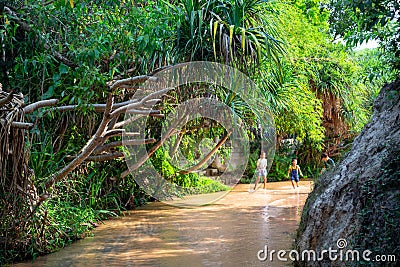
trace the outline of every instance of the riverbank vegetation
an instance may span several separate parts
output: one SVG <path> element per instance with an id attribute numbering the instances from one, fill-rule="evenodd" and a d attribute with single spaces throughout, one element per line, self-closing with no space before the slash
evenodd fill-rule
<path id="1" fill-rule="evenodd" d="M 111 84 L 132 77 L 151 76 L 164 67 L 187 61 L 214 61 L 235 67 L 253 79 L 262 92 L 261 98 L 274 116 L 277 140 L 276 153 L 269 175 L 269 181 L 285 179 L 291 156 L 297 156 L 305 176 L 314 177 L 319 173 L 319 154 L 324 150 L 337 160 L 347 151 L 353 139 L 370 119 L 373 101 L 383 84 L 396 77 L 396 62 L 389 66 L 384 59 L 388 55 L 376 49 L 355 52 L 331 34 L 332 20 L 328 1 L 298 0 L 286 1 L 235 0 L 129 1 L 35 1 L 4 1 L 0 6 L 1 71 L 0 80 L 3 92 L 21 94 L 24 105 L 43 100 L 58 99 L 57 107 L 75 106 L 69 109 L 41 108 L 24 115 L 25 121 L 34 124 L 13 137 L 9 137 L 11 124 L 5 118 L 12 107 L 1 105 L 2 131 L 1 140 L 2 176 L 0 238 L 1 247 L 0 264 L 15 261 L 54 251 L 79 238 L 84 237 L 97 221 L 113 216 L 151 200 L 139 187 L 127 169 L 120 146 L 121 136 L 115 135 L 107 142 L 112 158 L 102 157 L 100 153 L 76 166 L 62 179 L 49 183 L 49 177 L 71 162 L 95 133 L 104 118 L 94 104 L 107 103 Z M 214 120 L 200 119 L 189 122 L 182 132 L 173 137 L 177 147 L 157 149 L 149 159 L 162 176 L 180 186 L 191 188 L 187 193 L 205 193 L 228 189 L 216 179 L 207 178 L 199 171 L 212 162 L 207 160 L 196 172 L 182 173 L 172 163 L 172 156 L 178 149 L 192 165 L 198 162 L 229 133 Z M 170 92 L 164 97 L 149 121 L 146 138 L 148 149 L 159 144 L 162 118 L 179 102 L 206 95 L 218 99 L 239 114 L 248 127 L 247 132 L 250 137 L 250 158 L 242 182 L 249 182 L 253 177 L 260 139 L 257 114 L 251 113 L 243 100 L 219 87 L 211 88 L 197 84 L 192 87 Z M 113 96 L 116 103 L 127 101 L 134 95 L 136 85 L 128 83 L 116 89 Z M 17 153 L 9 145 L 22 141 L 26 146 L 16 147 L 25 168 L 18 174 L 10 166 L 11 157 Z M 230 153 L 229 142 L 223 141 L 214 155 L 223 165 Z M 207 152 L 194 144 L 201 143 Z M 23 188 L 18 182 L 24 176 Z"/>

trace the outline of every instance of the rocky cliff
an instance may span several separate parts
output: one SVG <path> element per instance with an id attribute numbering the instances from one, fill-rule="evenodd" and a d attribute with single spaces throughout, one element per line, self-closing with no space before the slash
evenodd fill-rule
<path id="1" fill-rule="evenodd" d="M 374 112 L 371 122 L 367 124 L 359 136 L 355 139 L 351 150 L 336 167 L 322 175 L 316 183 L 314 191 L 310 195 L 304 207 L 302 218 L 296 240 L 296 248 L 300 253 L 305 250 L 316 250 L 318 256 L 325 249 L 338 250 L 336 261 L 333 252 L 331 258 L 327 252 L 323 256 L 323 260 L 318 261 L 300 260 L 296 264 L 302 266 L 356 266 L 363 264 L 379 266 L 394 266 L 400 262 L 400 134 L 400 78 L 393 83 L 385 86 L 381 91 L 374 104 Z M 376 265 L 376 255 L 396 255 L 398 263 L 394 262 Z M 349 253 L 346 262 L 346 254 L 350 249 L 359 251 L 360 261 L 355 260 Z M 373 253 L 366 252 L 366 257 L 361 257 L 364 250 L 369 250 Z M 343 257 L 339 257 L 341 250 Z"/>

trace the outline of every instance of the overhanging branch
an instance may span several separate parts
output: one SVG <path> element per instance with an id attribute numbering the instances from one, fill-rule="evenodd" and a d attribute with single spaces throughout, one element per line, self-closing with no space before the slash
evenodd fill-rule
<path id="1" fill-rule="evenodd" d="M 24 113 L 27 114 L 31 113 L 40 108 L 45 107 L 57 105 L 58 101 L 57 99 L 50 99 L 48 100 L 44 100 L 33 103 L 23 108 Z"/>
<path id="2" fill-rule="evenodd" d="M 146 75 L 140 75 L 142 76 L 137 76 L 119 80 L 116 81 L 110 85 L 110 88 L 112 91 L 119 87 L 123 85 L 128 85 L 132 86 L 137 84 L 140 83 L 147 81 L 147 80 L 152 81 L 157 81 L 157 78 L 155 77 L 150 76 Z"/>
<path id="3" fill-rule="evenodd" d="M 7 96 L 1 99 L 0 100 L 0 107 L 5 105 L 12 101 L 14 94 L 13 96 L 13 91 L 11 91 Z"/>
<path id="4" fill-rule="evenodd" d="M 205 163 L 210 159 L 213 154 L 224 144 L 231 134 L 231 132 L 221 139 L 215 147 L 202 159 L 199 163 L 195 165 L 190 168 L 183 171 L 180 171 L 181 174 L 185 174 L 196 171 L 197 170 Z"/>
<path id="5" fill-rule="evenodd" d="M 16 128 L 28 130 L 32 129 L 34 127 L 34 123 L 18 122 L 15 121 L 11 123 L 11 127 Z"/>
<path id="6" fill-rule="evenodd" d="M 124 157 L 124 153 L 119 151 L 116 151 L 116 152 L 104 154 L 90 156 L 86 157 L 84 161 L 95 161 L 93 162 L 107 161 L 115 159 Z M 72 158 L 74 157 L 70 157 L 68 158 Z"/>
<path id="7" fill-rule="evenodd" d="M 107 144 L 98 147 L 92 152 L 95 154 L 104 152 L 115 148 L 118 147 L 129 145 L 137 145 L 148 144 L 156 142 L 156 139 L 152 138 L 148 139 L 144 139 L 138 140 L 140 139 L 134 140 L 122 140 L 111 142 Z"/>
<path id="8" fill-rule="evenodd" d="M 45 184 L 45 190 L 47 190 L 51 187 L 56 183 L 65 177 L 69 172 L 73 170 L 89 157 L 92 153 L 99 145 L 103 144 L 107 140 L 104 137 L 107 125 L 110 121 L 112 117 L 110 116 L 110 112 L 112 108 L 113 104 L 113 95 L 109 92 L 107 99 L 106 107 L 103 116 L 102 120 L 96 132 L 83 148 L 82 148 L 80 152 L 73 161 L 72 161 L 63 168 L 52 175 L 49 180 Z"/>

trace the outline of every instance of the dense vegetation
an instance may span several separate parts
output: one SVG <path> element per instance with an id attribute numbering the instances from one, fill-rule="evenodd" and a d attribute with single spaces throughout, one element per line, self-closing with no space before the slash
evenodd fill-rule
<path id="1" fill-rule="evenodd" d="M 337 157 L 341 156 L 356 135 L 370 118 L 372 103 L 382 84 L 394 78 L 396 74 L 398 53 L 390 38 L 382 39 L 385 34 L 379 30 L 392 23 L 390 30 L 399 29 L 391 14 L 385 21 L 364 27 L 378 27 L 377 34 L 367 38 L 346 36 L 350 45 L 369 38 L 381 39 L 389 54 L 377 49 L 356 52 L 340 42 L 332 42 L 332 22 L 341 18 L 329 6 L 327 1 L 302 0 L 282 1 L 237 0 L 124 1 L 28 1 L 3 1 L 0 7 L 1 70 L 0 75 L 3 90 L 23 93 L 26 103 L 53 98 L 59 99 L 59 105 L 76 104 L 81 108 L 77 111 L 62 113 L 40 110 L 28 115 L 28 120 L 36 123 L 26 136 L 30 167 L 33 171 L 32 182 L 40 193 L 47 178 L 67 162 L 67 155 L 75 155 L 92 135 L 101 118 L 90 104 L 105 102 L 109 81 L 121 77 L 149 74 L 160 68 L 182 62 L 199 60 L 220 62 L 237 68 L 251 77 L 261 89 L 263 100 L 275 117 L 278 152 L 269 175 L 271 180 L 285 180 L 289 158 L 297 155 L 306 175 L 313 177 L 318 173 L 320 152 L 324 150 Z M 1 247 L 0 262 L 17 260 L 53 251 L 78 238 L 83 237 L 96 221 L 142 204 L 149 199 L 130 176 L 120 177 L 127 165 L 122 159 L 112 161 L 84 163 L 64 180 L 53 186 L 51 195 L 28 220 L 13 246 Z M 181 101 L 206 94 L 213 94 L 238 113 L 249 126 L 248 132 L 252 139 L 251 157 L 243 181 L 251 181 L 254 171 L 254 163 L 258 156 L 256 131 L 258 123 L 256 114 L 251 114 L 242 99 L 231 95 L 222 88 L 211 89 L 198 85 L 175 92 L 159 107 L 166 113 Z M 180 175 L 170 162 L 167 151 L 158 150 L 150 160 L 163 176 L 180 185 L 197 187 L 196 192 L 211 192 L 224 189 L 223 185 L 194 173 Z M 226 132 L 216 123 L 199 120 L 189 124 L 180 142 L 182 151 L 189 161 L 196 161 L 204 155 L 192 145 L 196 140 L 221 138 Z M 155 119 L 150 119 L 151 138 L 159 138 L 160 123 Z M 333 30 L 336 35 L 343 35 L 352 24 L 342 24 Z M 225 145 L 217 153 L 222 160 L 229 154 L 229 146 Z M 124 101 L 132 95 L 121 90 L 116 100 Z M 5 222 L 1 227 L 2 240 L 8 230 Z M 332 1 L 335 8 L 341 5 L 340 1 Z M 284 139 L 294 139 L 293 143 L 287 144 Z M 386 64 L 385 57 L 393 64 Z"/>

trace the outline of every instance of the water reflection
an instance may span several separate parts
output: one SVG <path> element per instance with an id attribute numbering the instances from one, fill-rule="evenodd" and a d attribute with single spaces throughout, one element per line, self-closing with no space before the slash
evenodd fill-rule
<path id="1" fill-rule="evenodd" d="M 257 252 L 267 245 L 270 249 L 281 250 L 279 249 L 291 250 L 294 234 L 297 227 L 301 209 L 311 188 L 310 182 L 303 182 L 299 189 L 292 189 L 289 181 L 280 183 L 270 183 L 266 191 L 260 189 L 254 193 L 249 193 L 246 185 L 239 185 L 224 198 L 211 205 L 193 208 L 179 208 L 161 203 L 153 203 L 133 211 L 120 219 L 110 220 L 96 229 L 93 237 L 89 237 L 74 244 L 56 253 L 39 258 L 33 263 L 22 263 L 15 266 L 195 266 L 290 266 L 290 263 L 276 262 L 260 262 L 257 257 Z"/>

